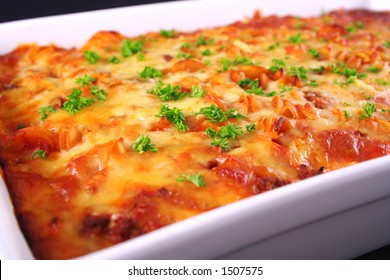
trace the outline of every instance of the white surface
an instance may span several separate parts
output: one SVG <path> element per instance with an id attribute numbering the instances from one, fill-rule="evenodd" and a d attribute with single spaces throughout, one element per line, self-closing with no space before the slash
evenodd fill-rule
<path id="1" fill-rule="evenodd" d="M 385 157 L 322 175 L 223 207 L 170 226 L 135 239 L 89 255 L 81 258 L 117 259 L 124 258 L 148 259 L 215 258 L 248 246 L 298 227 L 385 197 L 390 195 L 390 157 Z M 253 15 L 254 9 L 260 9 L 266 14 L 292 14 L 304 16 L 320 14 L 322 9 L 326 9 L 363 7 L 377 9 L 389 8 L 390 1 L 327 1 L 326 4 L 313 1 L 284 1 L 280 0 L 266 1 L 205 0 L 177 2 L 148 5 L 36 19 L 0 24 L 0 54 L 10 51 L 22 42 L 36 42 L 40 44 L 55 43 L 65 47 L 79 46 L 98 30 L 116 30 L 128 36 L 137 35 L 144 32 L 164 28 L 172 28 L 185 31 L 225 24 Z M 31 259 L 32 257 L 17 227 L 3 182 L 0 182 L 0 258 L 5 259 Z M 378 243 L 368 239 L 364 244 L 355 244 L 360 251 L 376 249 Z M 348 242 L 349 236 L 340 232 L 339 242 Z M 291 251 L 291 256 L 299 257 L 302 252 Z M 385 237 L 377 236 L 378 240 Z M 362 223 L 357 227 L 366 225 Z M 337 246 L 333 250 L 337 252 Z"/>

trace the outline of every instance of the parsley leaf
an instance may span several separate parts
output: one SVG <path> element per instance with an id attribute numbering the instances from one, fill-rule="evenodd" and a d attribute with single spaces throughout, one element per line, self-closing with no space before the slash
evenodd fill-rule
<path id="1" fill-rule="evenodd" d="M 231 118 L 244 119 L 245 117 L 234 109 L 232 108 L 228 109 L 225 113 L 225 115 L 228 117 L 226 118 Z"/>
<path id="2" fill-rule="evenodd" d="M 295 44 L 302 43 L 305 41 L 301 36 L 301 33 L 297 33 L 296 35 L 292 36 L 288 39 L 288 42 L 291 43 Z"/>
<path id="3" fill-rule="evenodd" d="M 134 142 L 133 146 L 132 146 L 134 151 L 141 154 L 145 152 L 157 152 L 158 150 L 155 146 L 155 145 L 151 143 L 151 139 L 146 135 L 141 134 L 138 139 Z"/>
<path id="4" fill-rule="evenodd" d="M 146 66 L 143 71 L 139 73 L 140 77 L 144 79 L 149 78 L 151 78 L 162 77 L 162 73 L 161 71 L 154 68 L 150 66 Z"/>
<path id="5" fill-rule="evenodd" d="M 350 120 L 352 117 L 352 116 L 348 110 L 344 110 L 344 113 L 345 117 L 349 118 Z"/>
<path id="6" fill-rule="evenodd" d="M 180 52 L 177 54 L 177 58 L 184 59 L 189 59 L 193 57 L 193 55 L 189 53 L 184 52 Z"/>
<path id="7" fill-rule="evenodd" d="M 167 30 L 161 29 L 160 31 L 160 35 L 161 35 L 167 38 L 172 38 L 177 36 L 177 32 L 173 29 L 171 30 Z"/>
<path id="8" fill-rule="evenodd" d="M 307 82 L 306 85 L 315 87 L 319 86 L 318 82 L 314 80 Z"/>
<path id="9" fill-rule="evenodd" d="M 384 43 L 384 45 L 385 47 L 390 49 L 390 40 L 386 40 Z"/>
<path id="10" fill-rule="evenodd" d="M 73 89 L 71 94 L 67 96 L 67 100 L 63 105 L 64 110 L 74 115 L 78 112 L 83 108 L 89 106 L 90 106 L 94 103 L 93 99 L 84 97 L 81 96 L 82 92 L 81 90 L 74 88 Z"/>
<path id="11" fill-rule="evenodd" d="M 152 89 L 148 90 L 148 93 L 152 93 L 158 96 L 163 101 L 176 101 L 181 99 L 185 97 L 186 93 L 181 91 L 181 87 L 179 85 L 173 86 L 169 84 L 165 84 L 161 81 L 159 81 L 157 85 Z"/>
<path id="12" fill-rule="evenodd" d="M 253 132 L 256 128 L 256 124 L 255 123 L 251 123 L 247 125 L 246 124 L 246 129 L 248 133 L 249 133 Z"/>
<path id="13" fill-rule="evenodd" d="M 145 44 L 141 41 L 133 41 L 124 39 L 122 42 L 122 46 L 121 51 L 123 57 L 125 57 L 125 58 L 135 54 L 140 53 L 143 49 L 143 45 Z"/>
<path id="14" fill-rule="evenodd" d="M 115 56 L 112 56 L 109 60 L 109 62 L 115 64 L 119 64 L 120 62 L 120 61 L 117 56 L 113 55 Z"/>
<path id="15" fill-rule="evenodd" d="M 206 56 L 210 56 L 211 54 L 211 50 L 208 48 L 204 50 L 201 52 L 201 55 Z"/>
<path id="16" fill-rule="evenodd" d="M 79 85 L 84 87 L 90 84 L 91 83 L 95 82 L 96 80 L 95 78 L 86 74 L 82 77 L 77 77 L 75 81 L 76 81 L 77 85 L 78 83 Z"/>
<path id="17" fill-rule="evenodd" d="M 319 58 L 320 57 L 320 53 L 317 49 L 313 48 L 310 48 L 308 51 L 310 55 L 311 55 L 315 58 Z"/>
<path id="18" fill-rule="evenodd" d="M 285 68 L 283 67 L 287 67 L 286 66 L 285 62 L 281 59 L 272 59 L 271 63 L 271 67 L 268 69 L 273 73 L 274 73 L 280 69 Z"/>
<path id="19" fill-rule="evenodd" d="M 221 127 L 217 134 L 218 137 L 227 139 L 231 138 L 235 140 L 237 137 L 243 135 L 243 131 L 242 128 L 234 124 L 229 124 L 225 126 L 223 126 Z"/>
<path id="20" fill-rule="evenodd" d="M 191 89 L 191 93 L 190 91 L 189 97 L 204 97 L 205 95 L 205 90 L 203 89 L 198 85 L 193 85 Z"/>
<path id="21" fill-rule="evenodd" d="M 382 69 L 378 67 L 374 66 L 369 66 L 368 69 L 369 72 L 374 73 L 379 73 Z"/>
<path id="22" fill-rule="evenodd" d="M 268 49 L 269 50 L 273 50 L 280 46 L 280 43 L 279 42 L 275 42 L 275 43 L 269 46 Z"/>
<path id="23" fill-rule="evenodd" d="M 215 39 L 212 39 L 206 40 L 203 35 L 200 35 L 197 40 L 196 45 L 198 47 L 204 45 L 209 45 L 213 44 L 214 40 Z"/>
<path id="24" fill-rule="evenodd" d="M 385 86 L 389 85 L 389 82 L 383 79 L 378 78 L 375 80 L 378 85 Z"/>
<path id="25" fill-rule="evenodd" d="M 40 157 L 44 159 L 47 159 L 47 156 L 45 151 L 40 149 L 36 150 L 32 153 L 32 159 L 34 159 L 39 156 Z"/>
<path id="26" fill-rule="evenodd" d="M 246 78 L 244 79 L 239 81 L 238 85 L 242 88 L 244 88 L 246 92 L 257 95 L 264 95 L 264 93 L 262 87 L 260 87 L 258 79 L 252 80 L 248 78 Z"/>
<path id="27" fill-rule="evenodd" d="M 366 118 L 371 118 L 376 109 L 376 106 L 373 104 L 369 102 L 367 102 L 364 106 L 360 118 L 359 116 L 359 120 Z"/>
<path id="28" fill-rule="evenodd" d="M 298 67 L 298 68 L 293 66 L 288 70 L 287 74 L 291 76 L 296 76 L 303 80 L 306 80 L 307 78 L 307 76 L 308 70 L 302 66 Z"/>
<path id="29" fill-rule="evenodd" d="M 96 64 L 97 62 L 100 58 L 100 57 L 97 53 L 93 51 L 88 51 L 88 50 L 84 52 L 84 56 L 87 61 L 91 64 Z"/>
<path id="30" fill-rule="evenodd" d="M 215 138 L 211 144 L 213 146 L 217 146 L 222 147 L 220 148 L 224 151 L 230 151 L 231 149 L 230 144 L 227 140 L 226 138 Z"/>
<path id="31" fill-rule="evenodd" d="M 41 120 L 43 121 L 48 117 L 48 113 L 52 113 L 55 112 L 55 108 L 54 108 L 51 106 L 44 106 L 46 107 L 42 107 L 38 109 L 38 112 L 41 116 Z"/>
<path id="32" fill-rule="evenodd" d="M 205 115 L 208 120 L 212 122 L 222 122 L 227 120 L 227 117 L 220 107 L 217 106 L 213 104 L 207 107 L 202 107 L 198 113 L 196 113 L 196 115 L 200 114 Z"/>
<path id="33" fill-rule="evenodd" d="M 163 104 L 160 108 L 159 113 L 156 115 L 159 117 L 164 117 L 174 125 L 178 130 L 179 131 L 188 131 L 189 129 L 182 110 L 174 106 L 171 110 L 167 104 Z"/>
<path id="34" fill-rule="evenodd" d="M 203 175 L 199 175 L 197 171 L 194 175 L 188 175 L 184 174 L 180 176 L 180 177 L 176 179 L 179 182 L 188 181 L 193 183 L 194 184 L 198 187 L 205 187 L 206 185 Z"/>
<path id="35" fill-rule="evenodd" d="M 102 101 L 106 100 L 107 93 L 102 89 L 100 89 L 96 86 L 92 86 L 91 89 L 90 93 L 95 96 L 96 96 L 97 99 Z"/>
<path id="36" fill-rule="evenodd" d="M 233 65 L 251 65 L 255 64 L 249 59 L 250 58 L 237 56 L 232 60 L 230 60 L 226 58 L 222 58 L 221 57 L 220 62 L 222 65 L 222 69 L 218 71 L 221 72 L 226 71 Z"/>

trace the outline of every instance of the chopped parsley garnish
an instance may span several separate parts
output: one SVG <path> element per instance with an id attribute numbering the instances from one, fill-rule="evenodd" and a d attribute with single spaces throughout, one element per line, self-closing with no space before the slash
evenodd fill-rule
<path id="1" fill-rule="evenodd" d="M 249 133 L 253 132 L 256 128 L 256 124 L 255 123 L 251 123 L 247 125 L 246 124 L 246 129 L 248 133 Z"/>
<path id="2" fill-rule="evenodd" d="M 344 113 L 345 117 L 349 118 L 350 120 L 352 117 L 352 116 L 348 110 L 344 110 Z"/>
<path id="3" fill-rule="evenodd" d="M 151 143 L 151 139 L 146 135 L 141 134 L 138 139 L 134 142 L 133 146 L 132 146 L 134 151 L 141 154 L 145 152 L 157 152 L 158 150 L 155 146 L 155 145 Z"/>
<path id="4" fill-rule="evenodd" d="M 144 54 L 140 52 L 141 53 L 137 53 L 136 57 L 137 61 L 144 61 L 145 59 L 145 55 Z"/>
<path id="5" fill-rule="evenodd" d="M 302 43 L 305 41 L 301 36 L 301 33 L 297 33 L 296 35 L 292 36 L 288 39 L 288 42 L 291 43 L 295 44 Z"/>
<path id="6" fill-rule="evenodd" d="M 92 51 L 85 51 L 84 54 L 85 59 L 91 64 L 96 64 L 97 62 L 100 58 L 100 57 L 96 52 Z"/>
<path id="7" fill-rule="evenodd" d="M 78 83 L 79 85 L 84 87 L 90 84 L 91 83 L 95 82 L 96 80 L 95 78 L 86 74 L 82 77 L 77 77 L 75 81 L 76 81 L 77 85 Z"/>
<path id="8" fill-rule="evenodd" d="M 206 130 L 206 135 L 213 139 L 213 140 L 211 144 L 213 146 L 218 146 L 222 148 L 222 150 L 227 151 L 231 150 L 230 143 L 227 139 L 237 139 L 237 137 L 243 135 L 243 132 L 244 133 L 242 128 L 234 124 L 228 124 L 230 125 L 223 126 L 219 129 L 218 133 L 213 129 L 209 127 Z M 252 132 L 255 127 L 254 124 L 250 124 L 249 127 L 247 125 L 247 131 L 251 130 Z"/>
<path id="9" fill-rule="evenodd" d="M 115 64 L 119 64 L 120 62 L 120 61 L 117 56 L 113 55 L 109 60 L 109 62 Z"/>
<path id="10" fill-rule="evenodd" d="M 199 112 L 194 115 L 202 114 L 211 122 L 221 122 L 225 121 L 229 118 L 236 118 L 241 119 L 245 118 L 244 116 L 235 110 L 235 109 L 231 108 L 225 112 L 219 107 L 213 104 L 207 107 L 202 107 Z"/>
<path id="11" fill-rule="evenodd" d="M 271 63 L 271 67 L 268 69 L 273 73 L 274 73 L 280 69 L 285 68 L 283 67 L 287 67 L 286 66 L 285 62 L 281 59 L 272 59 Z"/>
<path id="12" fill-rule="evenodd" d="M 291 91 L 293 88 L 293 86 L 287 86 L 283 84 L 281 86 L 282 91 L 281 89 L 281 93 L 283 93 L 287 91 Z"/>
<path id="13" fill-rule="evenodd" d="M 209 127 L 207 127 L 206 131 L 206 135 L 211 138 L 215 138 L 217 134 L 217 132 L 213 129 Z"/>
<path id="14" fill-rule="evenodd" d="M 389 85 L 389 82 L 383 79 L 378 78 L 376 79 L 375 80 L 378 85 L 385 86 Z"/>
<path id="15" fill-rule="evenodd" d="M 324 67 L 326 66 L 321 66 L 317 68 L 310 68 L 311 71 L 316 73 L 318 74 L 322 74 L 324 73 L 326 68 Z"/>
<path id="16" fill-rule="evenodd" d="M 178 130 L 179 131 L 188 131 L 189 129 L 182 110 L 176 107 L 171 108 L 170 110 L 169 105 L 165 104 L 162 104 L 160 108 L 159 113 L 156 115 L 159 117 L 164 117 L 174 125 Z"/>
<path id="17" fill-rule="evenodd" d="M 205 95 L 205 90 L 203 89 L 198 85 L 193 85 L 191 89 L 191 93 L 190 91 L 189 97 L 204 97 Z"/>
<path id="18" fill-rule="evenodd" d="M 358 73 L 356 69 L 354 68 L 348 68 L 345 63 L 338 63 L 338 66 L 337 66 L 333 64 L 331 66 L 331 71 L 332 73 L 336 73 L 342 75 L 343 75 L 348 79 L 344 82 L 340 82 L 337 80 L 336 79 L 335 83 L 341 85 L 345 85 L 353 83 L 357 80 L 356 79 L 367 77 L 367 74 L 362 73 Z"/>
<path id="19" fill-rule="evenodd" d="M 200 35 L 197 40 L 196 45 L 198 47 L 204 45 L 209 45 L 213 44 L 214 40 L 215 39 L 210 39 L 206 40 L 203 35 Z"/>
<path id="20" fill-rule="evenodd" d="M 184 59 L 189 59 L 193 57 L 193 55 L 189 53 L 184 52 L 180 52 L 177 54 L 177 58 Z"/>
<path id="21" fill-rule="evenodd" d="M 266 97 L 272 97 L 277 95 L 277 92 L 273 91 L 268 93 L 267 92 Z"/>
<path id="22" fill-rule="evenodd" d="M 204 50 L 201 52 L 201 55 L 206 56 L 210 56 L 211 54 L 211 50 L 208 48 Z"/>
<path id="23" fill-rule="evenodd" d="M 161 71 L 150 66 L 146 66 L 143 71 L 139 73 L 140 77 L 144 79 L 149 78 L 151 78 L 162 77 L 162 73 Z"/>
<path id="24" fill-rule="evenodd" d="M 226 138 L 215 138 L 211 144 L 213 146 L 217 146 L 222 147 L 220 148 L 224 151 L 229 151 L 231 150 L 230 143 L 231 142 L 228 142 Z"/>
<path id="25" fill-rule="evenodd" d="M 36 150 L 32 153 L 32 159 L 35 159 L 37 157 L 41 157 L 43 159 L 47 159 L 47 156 L 45 151 L 40 149 Z"/>
<path id="26" fill-rule="evenodd" d="M 141 41 L 133 41 L 124 39 L 122 42 L 122 46 L 121 51 L 123 57 L 128 57 L 141 52 L 143 49 L 143 45 L 145 44 Z"/>
<path id="27" fill-rule="evenodd" d="M 188 181 L 193 183 L 194 184 L 198 187 L 205 187 L 206 185 L 203 175 L 198 174 L 198 172 L 196 172 L 196 173 L 192 175 L 188 175 L 184 174 L 180 176 L 180 177 L 176 179 L 179 182 Z"/>
<path id="28" fill-rule="evenodd" d="M 258 79 L 252 80 L 248 78 L 246 78 L 244 79 L 239 81 L 238 85 L 242 88 L 244 88 L 246 92 L 257 95 L 264 95 L 264 92 L 262 88 L 259 84 L 259 80 Z"/>
<path id="29" fill-rule="evenodd" d="M 196 115 L 200 114 L 205 115 L 208 120 L 212 122 L 222 122 L 227 120 L 227 117 L 221 108 L 213 104 L 207 107 L 202 107 L 198 113 L 196 113 Z"/>
<path id="30" fill-rule="evenodd" d="M 176 101 L 181 99 L 185 97 L 186 96 L 186 92 L 182 92 L 180 85 L 172 86 L 169 84 L 165 84 L 161 81 L 159 81 L 155 88 L 148 90 L 148 93 L 152 93 L 158 96 L 163 101 Z"/>
<path id="31" fill-rule="evenodd" d="M 63 105 L 64 110 L 74 115 L 82 109 L 82 108 L 90 106 L 94 103 L 94 100 L 90 98 L 84 97 L 81 96 L 82 92 L 81 90 L 74 88 L 73 89 L 71 94 L 67 96 L 67 100 Z"/>
<path id="32" fill-rule="evenodd" d="M 233 65 L 252 65 L 254 64 L 249 58 L 245 57 L 241 57 L 237 56 L 239 57 L 234 58 L 234 60 L 230 60 L 226 58 L 222 58 L 221 57 L 220 62 L 222 65 L 222 69 L 218 71 L 221 71 L 219 72 L 226 71 Z"/>
<path id="33" fill-rule="evenodd" d="M 95 96 L 96 96 L 97 99 L 101 101 L 105 101 L 106 99 L 107 93 L 102 89 L 100 89 L 96 86 L 92 86 L 91 89 L 90 93 Z"/>
<path id="34" fill-rule="evenodd" d="M 307 77 L 308 70 L 302 66 L 298 67 L 293 66 L 291 67 L 290 67 L 287 73 L 288 75 L 292 76 L 296 76 L 301 79 L 306 81 Z"/>
<path id="35" fill-rule="evenodd" d="M 317 49 L 313 48 L 310 48 L 308 51 L 310 55 L 311 55 L 315 58 L 319 58 L 320 57 L 320 53 Z"/>
<path id="36" fill-rule="evenodd" d="M 366 118 L 371 118 L 376 109 L 376 106 L 370 102 L 367 102 L 362 108 L 363 110 L 360 117 L 359 116 L 359 120 Z"/>
<path id="37" fill-rule="evenodd" d="M 369 66 L 368 69 L 369 72 L 374 73 L 379 73 L 381 70 L 381 68 L 374 66 Z"/>
<path id="38" fill-rule="evenodd" d="M 268 49 L 269 50 L 273 50 L 280 46 L 280 43 L 279 42 L 275 42 L 275 43 L 269 46 Z"/>
<path id="39" fill-rule="evenodd" d="M 225 126 L 222 126 L 219 130 L 217 134 L 218 137 L 223 138 L 229 139 L 231 138 L 235 140 L 237 137 L 243 135 L 243 131 L 241 127 L 240 127 L 235 124 L 229 124 Z"/>
<path id="40" fill-rule="evenodd" d="M 365 27 L 363 23 L 359 21 L 357 21 L 352 25 L 350 25 L 346 27 L 346 30 L 351 33 L 355 32 L 360 29 L 364 29 Z"/>
<path id="41" fill-rule="evenodd" d="M 384 45 L 385 47 L 390 49 L 390 40 L 386 40 L 384 43 Z"/>
<path id="42" fill-rule="evenodd" d="M 182 46 L 182 48 L 186 48 L 185 49 L 191 48 L 191 44 L 187 42 L 188 43 L 184 43 Z"/>
<path id="43" fill-rule="evenodd" d="M 42 107 L 38 109 L 38 112 L 41 116 L 41 120 L 43 121 L 48 117 L 48 113 L 52 113 L 55 112 L 55 108 L 54 108 L 51 106 L 44 106 L 46 107 Z"/>
<path id="44" fill-rule="evenodd" d="M 177 36 L 177 32 L 173 29 L 171 30 L 167 30 L 161 29 L 160 31 L 160 35 L 161 35 L 167 38 L 172 38 Z"/>
<path id="45" fill-rule="evenodd" d="M 307 82 L 306 85 L 315 87 L 319 86 L 318 82 L 314 80 Z"/>

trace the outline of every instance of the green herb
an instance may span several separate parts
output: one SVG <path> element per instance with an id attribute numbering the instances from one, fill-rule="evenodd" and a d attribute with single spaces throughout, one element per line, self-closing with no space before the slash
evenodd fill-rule
<path id="1" fill-rule="evenodd" d="M 148 93 L 152 93 L 158 96 L 163 101 L 176 101 L 181 99 L 185 97 L 186 93 L 181 91 L 181 87 L 179 85 L 173 86 L 169 84 L 165 84 L 161 81 L 159 81 L 157 85 L 152 89 L 148 90 Z"/>
<path id="2" fill-rule="evenodd" d="M 271 92 L 266 94 L 266 97 L 272 97 L 277 95 L 277 92 L 273 91 Z"/>
<path id="3" fill-rule="evenodd" d="M 182 48 L 186 48 L 185 49 L 191 48 L 191 44 L 187 42 L 188 43 L 184 43 L 182 46 Z"/>
<path id="4" fill-rule="evenodd" d="M 205 63 L 208 67 L 211 63 L 210 58 L 206 58 L 208 59 L 205 59 Z"/>
<path id="5" fill-rule="evenodd" d="M 22 124 L 18 124 L 16 129 L 18 130 L 21 129 L 25 128 L 26 126 Z"/>
<path id="6" fill-rule="evenodd" d="M 315 58 L 319 58 L 320 57 L 320 53 L 317 49 L 313 48 L 310 48 L 308 51 L 310 55 L 311 55 Z"/>
<path id="7" fill-rule="evenodd" d="M 319 86 L 318 82 L 314 80 L 312 81 L 310 81 L 306 83 L 306 85 L 315 87 Z"/>
<path id="8" fill-rule="evenodd" d="M 188 175 L 184 174 L 180 176 L 180 177 L 176 179 L 179 182 L 188 181 L 193 183 L 194 184 L 198 187 L 205 187 L 206 185 L 203 175 L 199 175 L 197 171 L 194 175 Z"/>
<path id="9" fill-rule="evenodd" d="M 283 83 L 281 86 L 282 91 L 281 89 L 281 93 L 283 93 L 287 91 L 291 91 L 293 88 L 293 86 L 285 86 Z"/>
<path id="10" fill-rule="evenodd" d="M 352 117 L 352 116 L 348 110 L 344 110 L 344 113 L 345 117 L 349 118 L 350 120 Z"/>
<path id="11" fill-rule="evenodd" d="M 94 103 L 93 99 L 84 97 L 81 96 L 82 92 L 81 90 L 74 88 L 73 89 L 71 94 L 67 96 L 67 100 L 64 104 L 63 106 L 64 110 L 74 115 L 82 109 L 82 108 L 90 106 Z"/>
<path id="12" fill-rule="evenodd" d="M 326 68 L 323 66 L 321 66 L 317 68 L 312 68 L 310 69 L 311 71 L 316 73 L 318 74 L 322 74 L 324 73 Z"/>
<path id="13" fill-rule="evenodd" d="M 235 140 L 237 137 L 243 135 L 243 131 L 242 128 L 234 124 L 229 124 L 225 126 L 223 126 L 221 127 L 217 134 L 218 137 L 223 138 L 229 139 L 231 138 Z"/>
<path id="14" fill-rule="evenodd" d="M 146 66 L 143 71 L 139 73 L 140 77 L 144 79 L 149 78 L 151 78 L 162 77 L 162 73 L 161 71 L 154 68 L 150 66 Z"/>
<path id="15" fill-rule="evenodd" d="M 75 80 L 78 85 L 79 83 L 79 85 L 84 87 L 90 84 L 91 83 L 95 82 L 96 80 L 95 78 L 90 76 L 86 74 L 82 77 L 79 77 Z"/>
<path id="16" fill-rule="evenodd" d="M 115 64 L 119 64 L 120 62 L 120 61 L 117 56 L 113 55 L 109 60 L 109 62 Z"/>
<path id="17" fill-rule="evenodd" d="M 213 44 L 214 40 L 215 39 L 212 39 L 206 40 L 203 35 L 200 35 L 197 40 L 196 45 L 198 47 L 204 45 L 209 45 Z"/>
<path id="18" fill-rule="evenodd" d="M 227 140 L 226 138 L 216 138 L 216 140 L 215 138 L 211 144 L 213 146 L 217 146 L 221 147 L 222 150 L 227 152 L 231 150 L 230 144 Z"/>
<path id="19" fill-rule="evenodd" d="M 338 63 L 338 65 L 337 66 L 333 64 L 331 66 L 331 71 L 332 73 L 336 73 L 342 75 L 343 75 L 347 78 L 346 82 L 340 82 L 337 80 L 336 79 L 335 83 L 341 85 L 345 85 L 353 83 L 357 80 L 355 79 L 363 78 L 367 77 L 367 74 L 362 73 L 358 73 L 356 69 L 354 68 L 348 68 L 346 64 L 344 63 Z"/>
<path id="20" fill-rule="evenodd" d="M 386 113 L 390 112 L 390 109 L 381 108 L 381 112 Z"/>
<path id="21" fill-rule="evenodd" d="M 389 82 L 383 79 L 378 78 L 376 79 L 375 80 L 378 85 L 385 86 L 389 85 Z"/>
<path id="22" fill-rule="evenodd" d="M 91 64 L 96 64 L 96 63 L 100 58 L 100 57 L 96 52 L 92 51 L 85 51 L 84 54 L 85 59 Z"/>
<path id="23" fill-rule="evenodd" d="M 234 109 L 232 108 L 228 109 L 225 113 L 225 114 L 227 118 L 231 118 L 244 119 L 245 117 Z"/>
<path id="24" fill-rule="evenodd" d="M 215 138 L 217 136 L 217 132 L 213 129 L 209 127 L 207 127 L 206 131 L 206 135 L 211 138 Z"/>
<path id="25" fill-rule="evenodd" d="M 203 89 L 198 85 L 193 85 L 191 89 L 191 93 L 190 91 L 189 97 L 204 97 L 205 95 L 205 90 Z"/>
<path id="26" fill-rule="evenodd" d="M 361 116 L 360 115 L 359 120 L 366 118 L 371 118 L 376 109 L 376 106 L 373 104 L 369 102 L 368 102 L 364 105 L 363 110 Z"/>
<path id="27" fill-rule="evenodd" d="M 275 42 L 275 43 L 269 46 L 268 49 L 269 50 L 273 50 L 280 46 L 280 43 L 279 42 Z"/>
<path id="28" fill-rule="evenodd" d="M 222 58 L 221 57 L 220 62 L 222 65 L 222 70 L 218 70 L 221 72 L 222 71 L 226 71 L 233 65 L 252 65 L 254 64 L 249 58 L 245 57 L 241 57 L 237 56 L 239 57 L 234 58 L 234 60 L 230 60 L 226 58 Z"/>
<path id="29" fill-rule="evenodd" d="M 302 43 L 305 41 L 301 36 L 301 33 L 297 33 L 296 35 L 292 36 L 288 39 L 288 42 L 291 43 L 295 44 Z"/>
<path id="30" fill-rule="evenodd" d="M 161 29 L 160 31 L 160 35 L 161 35 L 167 38 L 172 38 L 177 36 L 177 32 L 173 29 L 171 30 L 167 30 Z"/>
<path id="31" fill-rule="evenodd" d="M 141 41 L 133 41 L 124 39 L 122 42 L 122 46 L 121 51 L 123 57 L 128 57 L 141 52 L 143 49 L 143 45 L 145 44 Z"/>
<path id="32" fill-rule="evenodd" d="M 32 159 L 34 159 L 39 156 L 40 157 L 44 159 L 47 159 L 46 152 L 44 150 L 38 149 L 39 150 L 35 150 L 32 154 Z"/>
<path id="33" fill-rule="evenodd" d="M 359 21 L 357 21 L 356 23 L 355 21 L 355 26 L 359 29 L 364 29 L 365 27 L 363 23 Z"/>
<path id="34" fill-rule="evenodd" d="M 160 108 L 159 113 L 156 115 L 159 117 L 164 117 L 174 125 L 178 130 L 179 131 L 188 131 L 189 129 L 182 110 L 178 108 L 174 107 L 171 110 L 167 104 L 163 104 Z"/>
<path id="35" fill-rule="evenodd" d="M 211 51 L 209 48 L 205 50 L 200 53 L 204 56 L 210 56 L 211 55 Z"/>
<path id="36" fill-rule="evenodd" d="M 369 66 L 368 71 L 372 73 L 379 73 L 381 70 L 381 68 L 373 66 Z"/>
<path id="37" fill-rule="evenodd" d="M 363 23 L 359 21 L 356 22 L 352 25 L 347 26 L 346 29 L 347 31 L 351 33 L 355 32 L 360 29 L 364 29 L 365 27 Z"/>
<path id="38" fill-rule="evenodd" d="M 262 95 L 264 94 L 263 90 L 259 85 L 259 81 L 258 79 L 252 80 L 248 78 L 246 78 L 244 79 L 239 81 L 239 83 L 238 83 L 241 88 L 246 88 L 245 91 L 252 94 L 258 95 Z"/>
<path id="39" fill-rule="evenodd" d="M 274 73 L 280 69 L 282 69 L 287 66 L 286 65 L 285 62 L 281 59 L 272 59 L 271 63 L 271 67 L 268 69 L 273 73 Z"/>
<path id="40" fill-rule="evenodd" d="M 298 67 L 298 68 L 293 66 L 291 67 L 290 67 L 287 73 L 288 75 L 292 76 L 296 76 L 301 79 L 304 80 L 308 79 L 307 78 L 307 76 L 308 70 L 302 66 Z"/>
<path id="41" fill-rule="evenodd" d="M 255 123 L 251 123 L 247 125 L 246 124 L 246 129 L 248 133 L 249 133 L 253 132 L 256 128 L 256 124 Z"/>
<path id="42" fill-rule="evenodd" d="M 155 146 L 155 145 L 151 143 L 151 139 L 146 135 L 141 134 L 138 139 L 134 142 L 133 146 L 132 146 L 134 151 L 141 154 L 145 152 L 157 152 L 158 150 Z"/>
<path id="43" fill-rule="evenodd" d="M 183 59 L 181 58 L 188 59 L 189 59 L 193 57 L 193 55 L 189 53 L 181 52 L 180 51 L 177 55 L 177 58 Z"/>
<path id="44" fill-rule="evenodd" d="M 208 120 L 212 122 L 222 122 L 227 120 L 227 117 L 220 107 L 217 107 L 217 106 L 213 104 L 207 107 L 202 107 L 198 113 L 196 113 L 196 115 L 200 114 L 205 115 Z"/>
<path id="45" fill-rule="evenodd" d="M 107 93 L 102 89 L 100 89 L 96 86 L 92 86 L 91 89 L 90 93 L 95 96 L 98 100 L 102 101 L 106 100 Z"/>
<path id="46" fill-rule="evenodd" d="M 55 108 L 54 108 L 51 106 L 44 106 L 46 107 L 42 107 L 38 109 L 38 112 L 41 116 L 41 120 L 43 121 L 48 117 L 48 113 L 52 113 L 55 112 Z"/>
<path id="47" fill-rule="evenodd" d="M 384 44 L 385 47 L 390 49 L 390 40 L 386 40 Z"/>

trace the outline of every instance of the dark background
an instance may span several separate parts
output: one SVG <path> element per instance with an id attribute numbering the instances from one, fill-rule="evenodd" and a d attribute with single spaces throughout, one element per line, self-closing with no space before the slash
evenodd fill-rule
<path id="1" fill-rule="evenodd" d="M 4 22 L 45 16 L 56 15 L 79 12 L 103 9 L 127 6 L 160 2 L 166 2 L 167 0 L 114 0 L 81 0 L 77 1 L 73 0 L 23 0 L 10 0 L 5 3 L 2 3 L 0 10 L 0 22 Z M 360 257 L 357 259 L 390 259 L 390 245 L 383 248 Z"/>

